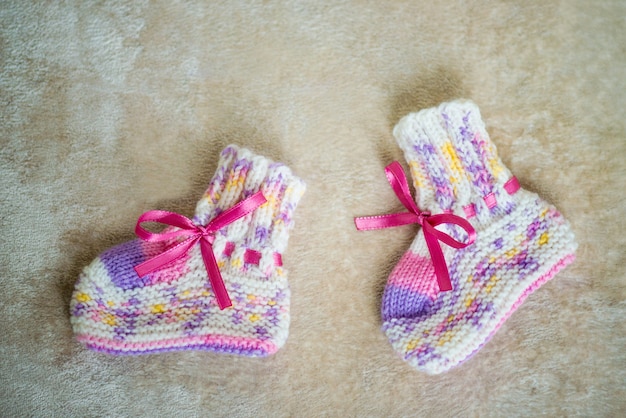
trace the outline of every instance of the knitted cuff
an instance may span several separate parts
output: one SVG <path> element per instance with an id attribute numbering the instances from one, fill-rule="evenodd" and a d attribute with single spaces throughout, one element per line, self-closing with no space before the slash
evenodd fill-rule
<path id="1" fill-rule="evenodd" d="M 510 210 L 514 203 L 512 195 L 520 188 L 517 181 L 498 157 L 495 145 L 491 142 L 477 106 L 469 101 L 455 101 L 408 115 L 401 120 L 394 129 L 394 134 L 408 161 L 415 186 L 419 192 L 418 207 L 433 213 L 452 212 L 468 218 L 478 215 L 478 219 Z"/>
<path id="2" fill-rule="evenodd" d="M 281 253 L 286 249 L 290 230 L 293 228 L 293 215 L 299 201 L 305 190 L 305 183 L 291 172 L 287 166 L 256 154 L 247 149 L 230 144 L 221 153 L 217 170 L 206 191 L 196 206 L 194 222 L 205 225 L 222 212 L 260 190 L 268 201 L 251 213 L 219 231 L 216 240 L 234 243 L 235 245 L 263 252 L 269 251 Z"/>

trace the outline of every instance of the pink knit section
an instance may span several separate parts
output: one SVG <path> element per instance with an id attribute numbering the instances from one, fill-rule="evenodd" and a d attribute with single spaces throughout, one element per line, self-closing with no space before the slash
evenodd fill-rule
<path id="1" fill-rule="evenodd" d="M 189 272 L 189 268 L 186 262 L 189 260 L 191 252 L 188 252 L 175 261 L 166 266 L 162 269 L 154 271 L 146 277 L 152 285 L 159 283 L 169 283 L 183 276 Z M 155 251 L 155 247 L 154 244 L 142 241 L 141 246 L 145 259 L 149 259 L 161 253 L 163 251 Z"/>
<path id="2" fill-rule="evenodd" d="M 431 259 L 408 250 L 403 256 L 389 277 L 388 284 L 422 294 L 430 297 L 434 300 L 438 292 L 437 281 Z"/>
<path id="3" fill-rule="evenodd" d="M 250 350 L 261 350 L 268 354 L 274 354 L 278 349 L 272 342 L 249 338 L 219 335 L 190 336 L 188 337 L 172 338 L 149 342 L 139 342 L 117 341 L 93 336 L 86 334 L 81 334 L 76 337 L 78 341 L 93 347 L 107 350 L 124 351 L 130 354 L 157 351 L 163 349 L 183 349 L 187 347 L 203 347 L 210 348 L 223 347 L 227 346 L 235 349 Z"/>

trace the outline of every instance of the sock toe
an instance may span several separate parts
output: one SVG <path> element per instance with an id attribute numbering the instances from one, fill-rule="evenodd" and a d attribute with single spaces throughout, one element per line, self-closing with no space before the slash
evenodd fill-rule
<path id="1" fill-rule="evenodd" d="M 429 313 L 438 292 L 435 274 L 430 258 L 419 254 L 410 249 L 404 255 L 392 272 L 385 288 L 381 308 L 383 321 L 393 318 L 416 318 Z"/>

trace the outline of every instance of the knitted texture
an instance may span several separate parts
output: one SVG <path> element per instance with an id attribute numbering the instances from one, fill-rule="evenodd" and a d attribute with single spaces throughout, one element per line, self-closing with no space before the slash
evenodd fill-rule
<path id="1" fill-rule="evenodd" d="M 477 235 L 475 243 L 463 249 L 458 250 L 442 245 L 449 270 L 453 290 L 440 293 L 422 230 L 391 273 L 383 295 L 382 309 L 383 329 L 394 349 L 406 361 L 419 370 L 433 374 L 444 372 L 473 355 L 495 332 L 528 295 L 573 260 L 577 245 L 568 223 L 556 209 L 532 193 L 520 188 L 518 183 L 501 161 L 487 133 L 476 105 L 467 101 L 456 101 L 407 115 L 395 127 L 394 134 L 407 159 L 418 196 L 417 202 L 420 209 L 432 213 L 451 213 L 467 218 L 475 229 Z M 465 232 L 456 227 L 446 225 L 438 227 L 462 242 L 466 239 Z"/>
<path id="2" fill-rule="evenodd" d="M 282 266 L 280 254 L 286 250 L 289 233 L 293 226 L 293 214 L 306 186 L 283 164 L 273 162 L 246 149 L 231 145 L 222 151 L 216 172 L 207 190 L 197 205 L 193 222 L 204 226 L 220 213 L 260 190 L 268 201 L 251 213 L 216 232 L 212 247 L 233 306 L 222 311 L 218 307 L 199 248 L 195 245 L 185 256 L 140 279 L 133 267 L 165 251 L 178 243 L 176 239 L 164 242 L 147 242 L 136 239 L 105 251 L 84 269 L 77 281 L 71 302 L 71 320 L 77 339 L 92 349 L 115 354 L 137 354 L 196 349 L 252 356 L 268 356 L 283 346 L 288 336 L 290 296 L 286 270 Z"/>

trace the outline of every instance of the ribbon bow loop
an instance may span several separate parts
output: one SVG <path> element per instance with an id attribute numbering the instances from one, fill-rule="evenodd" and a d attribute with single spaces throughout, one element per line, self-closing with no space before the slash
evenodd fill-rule
<path id="1" fill-rule="evenodd" d="M 147 211 L 139 217 L 135 230 L 136 235 L 143 240 L 150 242 L 158 242 L 181 238 L 186 238 L 162 253 L 134 267 L 140 278 L 148 274 L 159 269 L 183 256 L 199 242 L 202 256 L 209 279 L 220 309 L 229 308 L 232 304 L 216 261 L 212 246 L 217 231 L 252 212 L 267 201 L 263 194 L 259 191 L 218 215 L 206 225 L 197 225 L 187 217 L 176 213 L 158 210 Z M 146 230 L 140 225 L 144 222 L 156 222 L 179 228 L 176 230 L 163 233 L 153 233 Z"/>
<path id="2" fill-rule="evenodd" d="M 476 231 L 467 220 L 457 215 L 446 213 L 433 215 L 426 211 L 420 211 L 411 195 L 407 179 L 402 166 L 395 160 L 385 168 L 387 178 L 393 190 L 400 201 L 409 212 L 373 216 L 355 217 L 355 225 L 358 230 L 380 229 L 416 223 L 422 226 L 426 243 L 429 250 L 440 290 L 447 291 L 452 289 L 449 273 L 441 247 L 440 241 L 451 247 L 458 249 L 464 248 L 472 244 L 476 238 Z M 451 236 L 435 228 L 442 224 L 453 224 L 459 226 L 467 232 L 468 238 L 466 243 L 458 241 Z"/>

